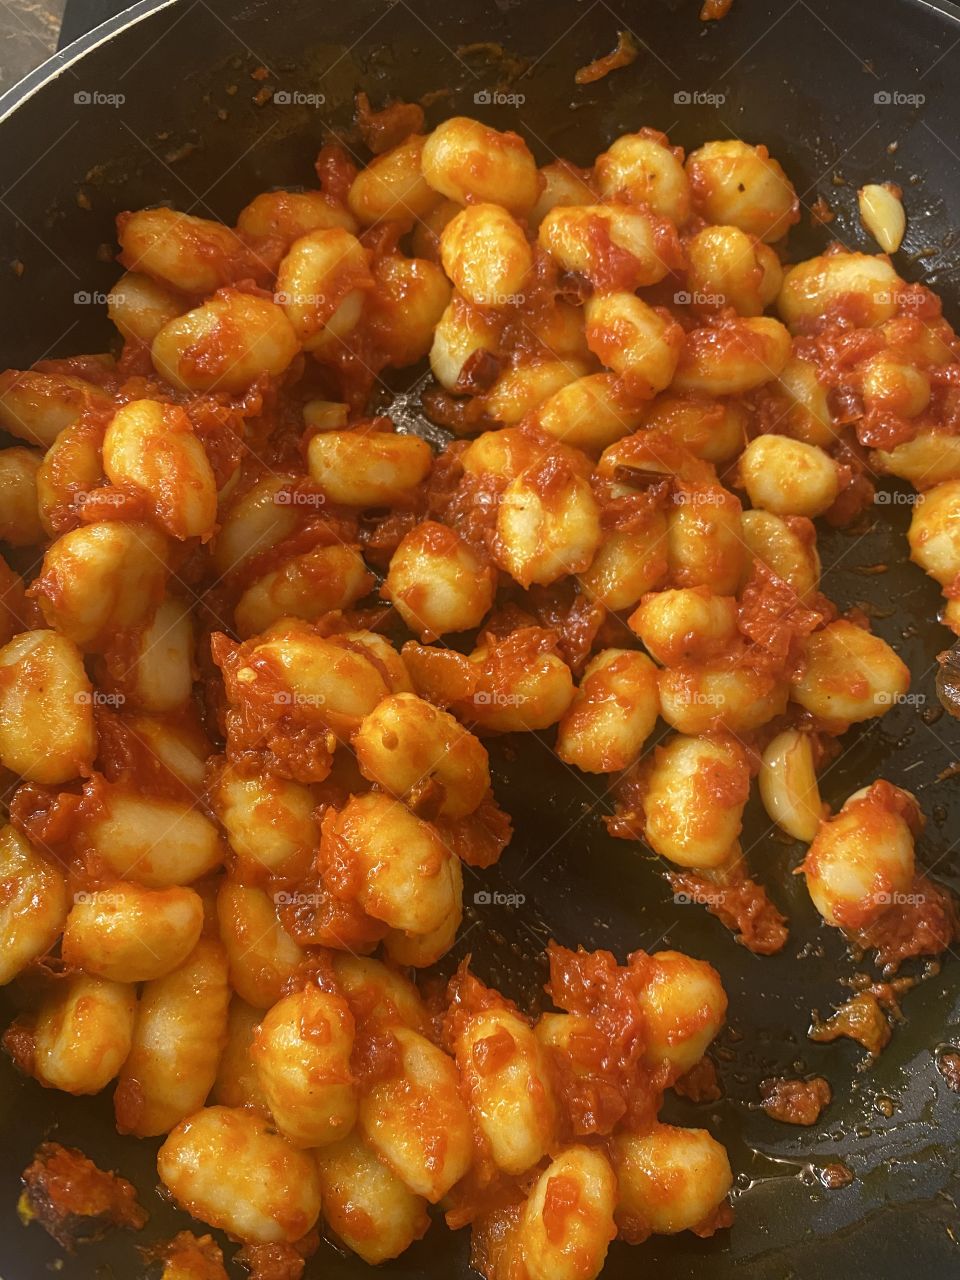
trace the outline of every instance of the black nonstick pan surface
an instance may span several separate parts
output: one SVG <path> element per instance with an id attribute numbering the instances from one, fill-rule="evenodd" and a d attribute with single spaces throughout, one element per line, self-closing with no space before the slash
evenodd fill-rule
<path id="1" fill-rule="evenodd" d="M 177 0 L 138 6 L 69 47 L 0 100 L 0 368 L 105 345 L 110 335 L 100 295 L 119 274 L 100 247 L 112 244 L 115 212 L 168 200 L 185 211 L 229 220 L 260 189 L 312 181 L 312 161 L 328 126 L 350 124 L 354 91 L 365 89 L 373 103 L 433 94 L 428 120 L 467 113 L 522 134 L 542 162 L 558 155 L 586 164 L 619 133 L 652 124 L 685 146 L 728 135 L 766 143 L 790 173 L 807 208 L 790 241 L 798 257 L 834 239 L 873 252 L 856 216 L 857 186 L 891 179 L 903 187 L 909 227 L 897 268 L 941 292 L 954 325 L 960 320 L 960 10 L 911 0 L 739 0 L 724 22 L 701 25 L 695 0 L 541 0 L 537 3 L 479 0 Z M 753 957 L 699 906 L 676 902 L 651 853 L 606 836 L 599 816 L 610 809 L 603 778 L 575 775 L 552 758 L 548 734 L 493 743 L 496 795 L 515 820 L 516 834 L 499 867 L 467 880 L 465 933 L 450 962 L 470 951 L 477 972 L 529 1005 L 543 982 L 541 954 L 548 938 L 618 953 L 671 946 L 708 959 L 719 969 L 730 998 L 730 1022 L 717 1044 L 724 1099 L 704 1106 L 672 1099 L 666 1118 L 709 1128 L 728 1145 L 737 1179 L 735 1227 L 705 1242 L 689 1235 L 611 1249 L 604 1276 L 807 1278 L 960 1275 L 960 1101 L 937 1070 L 938 1053 L 960 1040 L 960 959 L 952 954 L 908 995 L 891 1044 L 872 1067 L 851 1041 L 815 1046 L 806 1037 L 812 1008 L 826 1013 L 850 993 L 843 981 L 870 969 L 819 921 L 794 870 L 803 850 L 771 831 L 761 811 L 751 810 L 744 843 L 753 871 L 791 921 L 791 940 L 777 957 Z M 116 1137 L 109 1097 L 72 1100 L 19 1078 L 5 1060 L 0 1066 L 0 1272 L 5 1280 L 39 1280 L 53 1266 L 65 1280 L 131 1280 L 147 1274 L 136 1247 L 191 1225 L 156 1194 L 155 1145 Z M 928 819 L 919 859 L 943 883 L 960 889 L 960 778 L 938 778 L 960 757 L 960 724 L 937 712 L 933 658 L 951 639 L 936 620 L 940 601 L 935 585 L 905 559 L 909 493 L 892 487 L 860 526 L 819 536 L 827 593 L 843 607 L 859 604 L 912 668 L 912 698 L 850 734 L 821 787 L 831 805 L 880 775 L 917 793 Z M 66 1258 L 38 1228 L 22 1228 L 15 1213 L 21 1171 L 44 1136 L 75 1146 L 136 1182 L 152 1220 L 140 1237 L 121 1234 Z M 763 1076 L 810 1072 L 828 1077 L 835 1100 L 810 1131 L 781 1126 L 755 1108 Z M 468 1239 L 438 1227 L 384 1272 L 396 1277 L 466 1278 Z M 641 51 L 635 64 L 585 88 L 574 86 L 574 69 L 613 48 L 620 29 L 631 30 Z M 306 1274 L 344 1280 L 365 1275 L 365 1265 L 324 1243 Z M 849 1187 L 828 1191 L 818 1173 L 840 1159 L 856 1174 Z M 822 195 L 838 215 L 828 228 L 813 226 L 808 211 Z M 413 398 L 403 408 L 405 425 L 419 425 Z"/>

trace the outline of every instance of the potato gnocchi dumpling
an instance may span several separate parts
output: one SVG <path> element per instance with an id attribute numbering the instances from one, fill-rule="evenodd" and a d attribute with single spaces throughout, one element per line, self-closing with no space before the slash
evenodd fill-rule
<path id="1" fill-rule="evenodd" d="M 115 981 L 148 982 L 162 977 L 185 961 L 199 940 L 204 921 L 204 908 L 202 898 L 193 889 L 176 886 L 163 889 L 149 889 L 130 881 L 121 881 L 110 888 L 77 893 L 64 925 L 61 946 L 61 956 L 69 966 Z"/>
<path id="2" fill-rule="evenodd" d="M 659 708 L 656 668 L 645 655 L 633 651 L 613 648 L 601 651 L 587 665 L 575 699 L 559 724 L 556 748 L 559 758 L 588 773 L 610 773 L 624 769 L 638 757 L 656 722 Z"/>
<path id="3" fill-rule="evenodd" d="M 395 1050 L 389 1069 L 373 1083 L 359 1104 L 359 1127 L 361 1134 L 409 1190 L 435 1204 L 469 1169 L 472 1158 L 473 1142 L 468 1111 L 461 1098 L 459 1076 L 454 1060 L 423 1036 L 407 1027 L 396 1025 L 390 1031 Z"/>
<path id="4" fill-rule="evenodd" d="M 85 671 L 81 654 L 71 639 L 53 630 L 39 630 L 19 633 L 0 650 L 0 759 L 5 767 L 29 781 L 44 784 L 62 783 L 90 772 L 96 748 L 92 687 Z"/>
<path id="5" fill-rule="evenodd" d="M 398 1256 L 425 1234 L 430 1225 L 426 1200 L 412 1192 L 405 1184 L 358 1134 L 354 1133 L 317 1151 L 316 1156 L 325 1224 L 344 1245 L 370 1265 L 375 1265 Z"/>
<path id="6" fill-rule="evenodd" d="M 614 1217 L 617 1193 L 617 1179 L 603 1151 L 575 1145 L 555 1157 L 534 1186 L 523 1208 L 517 1230 L 518 1254 L 531 1280 L 577 1280 L 583 1276 L 597 1276 L 601 1271 L 608 1247 L 616 1232 Z"/>
<path id="7" fill-rule="evenodd" d="M 295 1146 L 314 1148 L 324 1146 L 349 1134 L 357 1115 L 357 1096 L 349 1063 L 354 1041 L 354 1020 L 346 1001 L 311 984 L 299 992 L 283 997 L 266 1013 L 253 1040 L 251 1052 L 263 1096 L 280 1132 Z"/>
<path id="8" fill-rule="evenodd" d="M 9 888 L 0 907 L 0 919 L 5 945 L 0 956 L 0 985 L 6 985 L 32 962 L 42 956 L 58 939 L 68 918 L 70 908 L 64 876 L 58 868 L 42 856 L 18 830 L 6 823 L 0 830 L 0 876 Z"/>
<path id="9" fill-rule="evenodd" d="M 828 723 L 846 724 L 885 715 L 907 694 L 910 681 L 909 670 L 886 641 L 849 621 L 841 618 L 809 636 L 802 648 L 803 671 L 791 684 L 791 698 L 804 708 Z"/>
<path id="10" fill-rule="evenodd" d="M 226 1042 L 229 995 L 227 955 L 223 946 L 214 939 L 202 938 L 180 967 L 146 984 L 142 991 L 130 1050 L 122 1067 L 114 1101 L 118 1130 L 141 1137 L 163 1134 L 202 1106 L 215 1081 L 220 1056 Z"/>
<path id="11" fill-rule="evenodd" d="M 732 1186 L 733 1177 L 726 1151 L 707 1131 L 656 1123 L 648 1132 L 617 1135 L 611 1155 L 617 1179 L 617 1222 L 632 1230 L 670 1234 L 695 1229 L 708 1221 Z"/>
<path id="12" fill-rule="evenodd" d="M 644 791 L 645 839 L 656 852 L 679 866 L 712 867 L 722 864 L 740 834 L 742 814 L 749 792 L 749 768 L 742 750 L 735 740 L 675 735 L 664 746 L 656 748 Z"/>
<path id="13" fill-rule="evenodd" d="M 694 206 L 708 221 L 722 225 L 732 225 L 764 241 L 778 241 L 799 218 L 799 202 L 792 184 L 779 164 L 763 145 L 753 146 L 741 140 L 710 141 L 688 155 L 685 166 L 691 189 Z"/>
<path id="14" fill-rule="evenodd" d="M 891 905 L 911 891 L 915 869 L 914 839 L 920 825 L 919 809 L 913 796 L 883 781 L 850 797 L 837 815 L 821 823 L 802 865 L 808 890 L 816 908 L 829 924 L 852 931 L 872 923 Z"/>
<path id="15" fill-rule="evenodd" d="M 16 1064 L 45 1086 L 78 1095 L 96 1094 L 116 1077 L 131 1051 L 137 1014 L 137 992 L 134 984 L 115 982 L 92 975 L 78 974 L 59 982 L 32 1013 L 13 1025 L 6 1035 L 6 1044 Z"/>
<path id="16" fill-rule="evenodd" d="M 313 1154 L 291 1146 L 262 1114 L 241 1108 L 211 1106 L 197 1111 L 171 1131 L 158 1154 L 159 1179 L 182 1208 L 235 1238 L 254 1243 L 291 1243 L 302 1238 L 317 1222 L 321 1203 L 320 1182 Z"/>

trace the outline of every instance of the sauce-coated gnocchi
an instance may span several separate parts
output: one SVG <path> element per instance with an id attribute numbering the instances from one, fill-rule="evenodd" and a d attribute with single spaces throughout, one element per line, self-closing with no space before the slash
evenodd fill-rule
<path id="1" fill-rule="evenodd" d="M 427 1231 L 439 1205 L 451 1229 L 468 1226 L 484 1280 L 595 1280 L 612 1242 L 728 1227 L 732 1167 L 713 1133 L 658 1119 L 667 1089 L 693 1096 L 712 1075 L 707 1053 L 727 1017 L 727 994 L 713 965 L 675 949 L 626 956 L 548 946 L 547 1002 L 514 1003 L 472 972 L 470 934 L 496 899 L 485 877 L 513 835 L 496 795 L 524 732 L 591 796 L 567 834 L 605 808 L 608 831 L 652 852 L 678 903 L 701 902 L 758 955 L 783 947 L 787 923 L 765 893 L 770 864 L 745 812 L 753 785 L 779 835 L 809 845 L 800 872 L 819 915 L 892 970 L 906 956 L 939 954 L 957 933 L 953 904 L 922 871 L 921 808 L 907 791 L 876 781 L 831 813 L 819 794 L 842 733 L 906 703 L 911 673 L 892 645 L 822 594 L 817 529 L 861 520 L 884 473 L 915 485 L 909 554 L 945 591 L 945 622 L 960 634 L 959 343 L 928 289 L 904 283 L 890 257 L 832 248 L 798 263 L 787 239 L 801 200 L 765 145 L 710 139 L 687 154 L 657 129 L 637 125 L 583 167 L 537 156 L 522 136 L 461 115 L 430 126 L 421 105 L 394 103 L 377 112 L 361 94 L 357 122 L 370 163 L 327 141 L 307 184 L 253 194 L 231 225 L 162 206 L 118 215 L 121 273 L 106 305 L 117 339 L 108 353 L 51 359 L 0 376 L 0 751 L 8 821 L 0 831 L 0 978 L 22 1010 L 2 1039 L 17 1068 L 41 1086 L 87 1096 L 111 1085 L 119 1132 L 159 1139 L 159 1180 L 177 1205 L 240 1243 L 255 1273 L 298 1276 L 318 1230 L 372 1266 L 399 1256 Z M 222 1280 L 219 1249 L 180 1238 L 163 1275 Z M 531 865 L 556 847 L 547 823 L 523 834 Z"/>

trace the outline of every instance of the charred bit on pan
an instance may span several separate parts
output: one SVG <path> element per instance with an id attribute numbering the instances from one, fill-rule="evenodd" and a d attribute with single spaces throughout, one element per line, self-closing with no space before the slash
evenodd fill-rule
<path id="1" fill-rule="evenodd" d="M 115 1173 L 102 1170 L 78 1150 L 47 1141 L 37 1149 L 34 1159 L 22 1174 L 24 1189 L 18 1204 L 18 1213 L 24 1223 L 38 1222 L 60 1246 L 72 1253 L 77 1244 L 100 1240 L 112 1229 L 118 1227 L 140 1230 L 148 1220 L 148 1214 L 138 1202 L 135 1187 Z"/>

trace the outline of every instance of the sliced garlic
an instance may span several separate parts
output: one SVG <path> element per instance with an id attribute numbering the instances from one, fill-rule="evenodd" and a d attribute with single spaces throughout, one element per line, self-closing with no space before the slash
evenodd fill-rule
<path id="1" fill-rule="evenodd" d="M 858 199 L 861 219 L 864 226 L 886 253 L 895 253 L 900 246 L 905 232 L 905 213 L 900 197 L 899 189 L 889 184 L 868 184 L 859 190 Z"/>
<path id="2" fill-rule="evenodd" d="M 774 738 L 763 753 L 759 778 L 760 793 L 767 815 L 790 836 L 809 843 L 816 834 L 823 811 L 816 779 L 812 745 L 809 736 L 794 730 L 786 730 Z"/>

